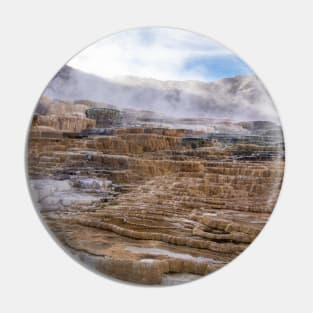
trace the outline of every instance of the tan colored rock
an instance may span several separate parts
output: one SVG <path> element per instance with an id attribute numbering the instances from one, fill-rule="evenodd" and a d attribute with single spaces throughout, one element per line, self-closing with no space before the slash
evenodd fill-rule
<path id="1" fill-rule="evenodd" d="M 40 117 L 32 126 L 28 144 L 28 172 L 31 179 L 46 179 L 59 181 L 70 180 L 75 193 L 91 192 L 90 199 L 102 199 L 83 204 L 75 197 L 58 209 L 46 210 L 42 207 L 43 217 L 62 244 L 70 248 L 74 255 L 100 272 L 116 278 L 138 283 L 151 284 L 162 284 L 176 275 L 193 275 L 197 277 L 214 271 L 226 264 L 243 251 L 261 231 L 273 209 L 278 196 L 283 175 L 284 163 L 283 159 L 238 160 L 234 157 L 246 147 L 241 144 L 231 144 L 225 146 L 218 142 L 209 142 L 203 146 L 194 148 L 182 144 L 182 138 L 189 132 L 185 130 L 142 128 L 115 128 L 110 135 L 81 136 L 77 129 L 88 127 L 88 119 L 76 118 L 74 124 L 65 118 L 61 122 L 52 115 Z M 272 153 L 277 147 L 257 145 L 247 145 L 247 151 Z M 99 184 L 90 183 L 90 179 L 110 182 L 105 191 L 110 191 L 109 197 L 102 197 Z M 42 206 L 51 203 L 41 199 Z M 58 200 L 56 191 L 51 197 Z M 71 138 L 69 130 L 76 132 Z M 52 181 L 51 185 L 60 185 Z"/>

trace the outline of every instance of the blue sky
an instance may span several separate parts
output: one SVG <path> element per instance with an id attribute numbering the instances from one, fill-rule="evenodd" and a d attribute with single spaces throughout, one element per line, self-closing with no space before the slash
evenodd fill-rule
<path id="1" fill-rule="evenodd" d="M 91 45 L 70 60 L 69 65 L 87 72 L 111 79 L 118 77 L 127 75 L 165 80 L 190 80 L 211 81 L 227 77 L 232 77 L 238 75 L 253 74 L 252 70 L 235 55 L 223 46 L 207 37 L 194 33 L 182 30 L 169 28 L 140 28 L 124 31 L 104 38 Z"/>

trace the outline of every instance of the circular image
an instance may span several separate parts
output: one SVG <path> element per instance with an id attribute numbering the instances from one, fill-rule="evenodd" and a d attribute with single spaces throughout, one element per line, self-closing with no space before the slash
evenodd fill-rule
<path id="1" fill-rule="evenodd" d="M 192 281 L 220 269 L 234 259 L 250 245 L 267 222 L 278 198 L 284 171 L 284 140 L 278 114 L 268 93 L 254 72 L 230 50 L 207 37 L 180 29 L 152 27 L 128 30 L 103 38 L 73 57 L 51 80 L 38 101 L 29 130 L 27 146 L 27 169 L 30 189 L 34 204 L 43 222 L 62 247 L 78 261 L 94 271 L 123 281 L 151 285 L 173 285 Z"/>

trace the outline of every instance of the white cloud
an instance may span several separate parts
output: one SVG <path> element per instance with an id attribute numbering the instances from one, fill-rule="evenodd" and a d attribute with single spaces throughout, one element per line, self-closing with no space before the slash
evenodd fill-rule
<path id="1" fill-rule="evenodd" d="M 204 56 L 206 57 L 210 56 L 231 55 L 230 51 L 214 41 L 204 36 L 181 30 L 166 28 L 143 28 L 141 29 L 129 30 L 106 37 L 87 48 L 70 60 L 69 65 L 84 71 L 108 78 L 127 75 L 152 78 L 163 80 L 210 80 L 200 69 L 195 68 L 187 71 L 183 68 L 187 59 Z"/>

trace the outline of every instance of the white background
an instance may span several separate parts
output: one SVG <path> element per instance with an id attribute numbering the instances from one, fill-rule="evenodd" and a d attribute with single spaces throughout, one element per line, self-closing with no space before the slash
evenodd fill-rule
<path id="1" fill-rule="evenodd" d="M 1 199 L 0 238 L 1 242 L 0 275 L 0 312 L 193 312 L 313 312 L 312 280 L 313 276 L 312 195 L 312 126 L 313 122 L 312 99 L 313 84 L 312 65 L 312 1 L 242 1 L 203 1 L 163 0 L 61 1 L 11 1 L 1 1 L 0 16 L 1 47 L 0 62 L 1 87 L 0 140 L 1 145 L 0 180 Z M 28 126 L 35 104 L 47 83 L 57 71 L 72 55 L 104 35 L 132 27 L 153 25 L 180 27 L 206 34 L 231 48 L 250 65 L 264 82 L 272 96 L 280 113 L 285 133 L 287 149 L 287 165 L 282 193 L 272 217 L 267 226 L 251 247 L 233 262 L 216 273 L 195 282 L 175 287 L 161 288 L 137 287 L 105 279 L 87 270 L 75 262 L 59 248 L 41 224 L 32 206 L 26 184 L 24 163 L 25 139 Z"/>

